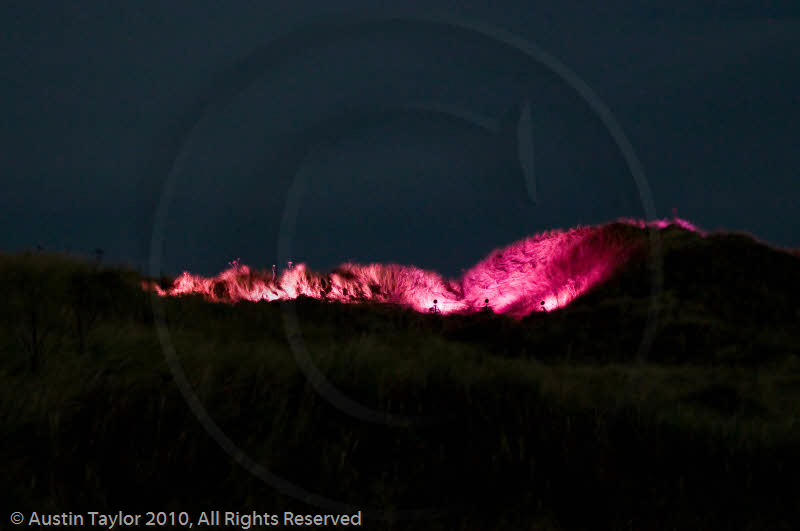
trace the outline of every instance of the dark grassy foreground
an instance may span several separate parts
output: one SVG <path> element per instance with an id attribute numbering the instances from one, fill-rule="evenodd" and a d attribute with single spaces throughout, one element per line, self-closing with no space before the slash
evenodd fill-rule
<path id="1" fill-rule="evenodd" d="M 664 232 L 666 249 L 663 306 L 654 344 L 643 363 L 634 359 L 646 320 L 650 284 L 646 267 L 636 262 L 609 283 L 560 312 L 533 315 L 519 323 L 494 315 L 442 318 L 388 307 L 328 304 L 307 300 L 293 302 L 313 361 L 340 391 L 370 407 L 398 414 L 438 416 L 441 421 L 422 426 L 394 427 L 365 423 L 338 410 L 317 393 L 294 363 L 279 304 L 210 305 L 194 298 L 165 301 L 172 339 L 190 381 L 214 420 L 255 461 L 298 486 L 341 502 L 390 510 L 450 507 L 449 513 L 412 521 L 381 521 L 364 514 L 366 529 L 800 529 L 800 360 L 799 257 L 766 248 L 743 236 L 700 237 L 680 230 Z M 138 275 L 119 269 L 100 269 L 54 256 L 0 256 L 4 305 L 0 305 L 0 420 L 3 527 L 11 511 L 220 511 L 329 513 L 286 496 L 240 467 L 208 436 L 179 393 L 156 336 L 149 296 L 138 288 Z"/>

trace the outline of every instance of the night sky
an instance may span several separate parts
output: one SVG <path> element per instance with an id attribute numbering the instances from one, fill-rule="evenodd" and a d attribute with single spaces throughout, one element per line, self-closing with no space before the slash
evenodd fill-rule
<path id="1" fill-rule="evenodd" d="M 285 233 L 293 259 L 324 271 L 346 260 L 410 263 L 455 277 L 493 249 L 541 230 L 645 215 L 642 199 L 624 156 L 600 118 L 582 96 L 552 70 L 499 41 L 455 28 L 421 23 L 326 25 L 319 20 L 355 21 L 372 2 L 178 2 L 5 3 L 0 10 L 0 176 L 0 250 L 44 249 L 88 254 L 101 247 L 107 260 L 148 270 L 157 206 L 164 200 L 162 271 L 219 272 L 232 258 L 268 270 L 275 261 L 290 189 L 297 201 L 294 233 Z M 576 73 L 610 109 L 641 161 L 658 217 L 678 215 L 704 228 L 746 231 L 777 245 L 800 248 L 800 3 L 735 1 L 622 2 L 428 1 L 402 6 L 409 16 L 431 14 L 492 27 L 538 46 Z M 536 193 L 534 203 L 519 145 L 532 162 Z"/>

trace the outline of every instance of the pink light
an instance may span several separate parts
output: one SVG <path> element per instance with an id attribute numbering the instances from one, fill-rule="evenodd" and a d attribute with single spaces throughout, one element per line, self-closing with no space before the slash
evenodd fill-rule
<path id="1" fill-rule="evenodd" d="M 292 300 L 301 295 L 321 300 L 353 303 L 369 301 L 402 305 L 420 312 L 428 312 L 435 299 L 442 314 L 480 312 L 487 298 L 494 312 L 521 318 L 535 311 L 551 311 L 565 306 L 592 287 L 603 282 L 634 253 L 647 245 L 646 233 L 636 234 L 622 229 L 627 225 L 641 228 L 654 227 L 660 229 L 675 225 L 690 231 L 701 232 L 688 221 L 676 219 L 646 221 L 625 219 L 613 224 L 543 232 L 494 251 L 464 274 L 460 280 L 446 280 L 437 273 L 412 266 L 393 264 L 343 264 L 329 274 L 310 271 L 303 262 L 292 265 L 276 277 L 274 271 L 255 271 L 237 261 L 231 262 L 230 267 L 212 278 L 183 272 L 166 291 L 151 283 L 142 286 L 146 289 L 153 289 L 161 296 L 201 295 L 210 301 L 219 302 Z"/>

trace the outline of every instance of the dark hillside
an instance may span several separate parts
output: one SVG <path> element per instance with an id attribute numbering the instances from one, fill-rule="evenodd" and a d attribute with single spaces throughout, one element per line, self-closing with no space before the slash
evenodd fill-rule
<path id="1" fill-rule="evenodd" d="M 341 304 L 301 298 L 291 302 L 215 304 L 196 296 L 162 299 L 172 341 L 189 382 L 213 420 L 248 456 L 278 476 L 321 496 L 381 511 L 364 513 L 365 529 L 797 529 L 800 500 L 800 329 L 798 325 L 798 256 L 772 249 L 742 235 L 700 235 L 679 229 L 662 230 L 664 256 L 662 306 L 653 344 L 643 361 L 635 358 L 647 320 L 651 281 L 644 254 L 632 260 L 609 281 L 557 311 L 535 313 L 521 320 L 490 314 L 440 316 L 379 304 Z M 250 474 L 221 449 L 189 409 L 166 362 L 154 326 L 150 294 L 142 289 L 140 276 L 123 268 L 101 267 L 64 257 L 33 254 L 0 257 L 0 441 L 0 466 L 6 511 L 188 511 L 196 521 L 200 511 L 331 513 L 302 502 Z M 434 417 L 433 424 L 389 426 L 359 420 L 318 393 L 298 367 L 286 331 L 283 311 L 294 309 L 311 361 L 339 392 L 369 409 L 401 415 Z M 450 508 L 434 518 L 394 521 L 387 512 L 425 507 Z"/>

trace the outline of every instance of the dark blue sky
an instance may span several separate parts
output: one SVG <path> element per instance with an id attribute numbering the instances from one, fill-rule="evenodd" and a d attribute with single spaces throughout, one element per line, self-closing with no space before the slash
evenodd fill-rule
<path id="1" fill-rule="evenodd" d="M 0 176 L 0 249 L 10 252 L 35 246 L 84 253 L 101 246 L 110 260 L 142 265 L 148 262 L 155 210 L 175 156 L 181 150 L 164 226 L 163 270 L 215 272 L 235 258 L 267 269 L 274 261 L 288 190 L 297 178 L 307 183 L 297 211 L 292 256 L 322 270 L 347 259 L 412 263 L 454 276 L 493 249 L 539 230 L 644 214 L 636 185 L 612 137 L 585 101 L 558 76 L 500 44 L 462 33 L 412 25 L 351 31 L 308 30 L 274 46 L 277 36 L 331 13 L 334 19 L 373 2 L 225 2 L 144 2 L 4 5 L 0 10 Z M 665 8 L 653 2 L 492 2 L 463 1 L 404 4 L 408 13 L 436 12 L 498 28 L 540 46 L 581 77 L 613 112 L 642 163 L 659 217 L 677 213 L 707 229 L 744 230 L 779 245 L 800 247 L 800 7 L 793 2 L 671 2 Z M 517 121 L 522 103 L 529 102 L 538 203 L 530 202 L 517 155 Z M 448 112 L 382 112 L 410 104 L 425 104 Z"/>

